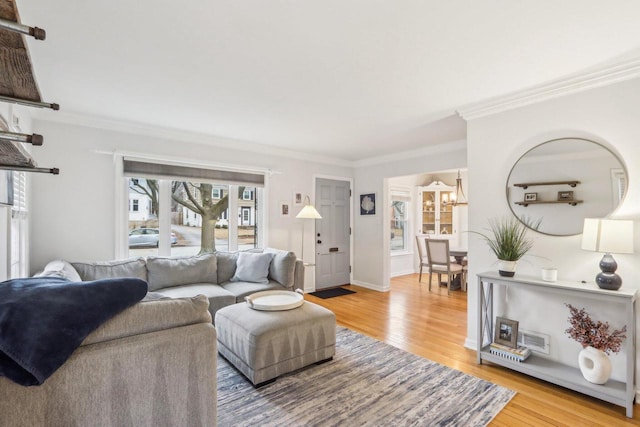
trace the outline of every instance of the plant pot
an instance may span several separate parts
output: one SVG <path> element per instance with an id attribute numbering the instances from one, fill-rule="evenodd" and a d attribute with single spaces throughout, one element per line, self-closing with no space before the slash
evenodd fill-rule
<path id="1" fill-rule="evenodd" d="M 499 274 L 500 276 L 509 277 L 513 277 L 515 274 L 515 270 L 517 261 L 498 260 L 498 264 Z"/>
<path id="2" fill-rule="evenodd" d="M 588 381 L 595 384 L 605 384 L 608 380 L 611 374 L 612 365 L 610 360 L 606 354 L 602 351 L 589 346 L 588 346 L 579 353 L 579 367 L 584 378 Z"/>

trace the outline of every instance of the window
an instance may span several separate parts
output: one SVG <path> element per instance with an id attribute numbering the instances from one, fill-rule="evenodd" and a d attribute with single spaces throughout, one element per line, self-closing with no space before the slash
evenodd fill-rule
<path id="1" fill-rule="evenodd" d="M 135 199 L 133 200 L 132 201 L 132 206 L 131 210 L 134 212 L 138 212 L 139 210 L 139 200 Z"/>
<path id="2" fill-rule="evenodd" d="M 390 241 L 390 249 L 392 253 L 404 252 L 408 252 L 408 221 L 409 203 L 410 197 L 408 192 L 392 191 L 392 196 L 390 218 L 390 228 L 391 232 Z"/>
<path id="3" fill-rule="evenodd" d="M 26 185 L 27 176 L 25 172 L 19 172 L 13 171 L 13 180 L 14 202 L 11 211 L 11 241 L 10 264 L 10 278 L 24 277 L 28 277 L 27 250 L 27 246 L 28 238 L 27 234 L 28 220 L 28 213 L 26 200 L 27 192 L 27 183 Z"/>
<path id="4" fill-rule="evenodd" d="M 124 160 L 124 174 L 129 177 L 130 200 L 139 199 L 138 212 L 134 212 L 133 207 L 129 213 L 129 256 L 156 254 L 163 255 L 190 255 L 206 252 L 243 250 L 254 248 L 261 244 L 262 238 L 256 235 L 261 217 L 256 212 L 262 196 L 261 186 L 264 182 L 264 175 L 260 174 L 220 171 L 162 164 L 156 164 Z M 137 238 L 134 230 L 141 229 L 154 230 L 153 238 Z M 145 206 L 150 206 L 150 215 L 144 215 Z M 236 212 L 232 222 L 229 218 L 229 212 Z M 165 244 L 169 235 L 170 245 Z M 167 178 L 174 176 L 173 180 Z"/>

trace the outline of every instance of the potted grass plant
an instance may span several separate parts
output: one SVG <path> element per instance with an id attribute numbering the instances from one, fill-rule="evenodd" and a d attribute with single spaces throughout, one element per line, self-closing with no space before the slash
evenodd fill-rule
<path id="1" fill-rule="evenodd" d="M 527 228 L 536 229 L 540 226 L 540 221 L 534 223 L 527 219 L 519 220 L 518 218 L 510 216 L 505 216 L 497 218 L 492 218 L 488 220 L 490 233 L 473 232 L 482 237 L 498 259 L 499 267 L 499 275 L 507 277 L 514 277 L 516 264 L 533 246 L 533 240 L 527 236 Z"/>

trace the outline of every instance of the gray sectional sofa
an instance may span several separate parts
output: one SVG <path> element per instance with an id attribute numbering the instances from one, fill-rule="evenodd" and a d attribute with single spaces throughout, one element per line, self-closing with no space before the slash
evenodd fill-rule
<path id="1" fill-rule="evenodd" d="M 77 262 L 53 261 L 47 265 L 41 275 L 64 277 L 76 281 L 88 281 L 120 277 L 134 277 L 146 280 L 150 291 L 172 298 L 191 297 L 198 295 L 205 295 L 209 301 L 209 311 L 214 318 L 217 310 L 226 306 L 244 301 L 244 297 L 256 292 L 270 290 L 288 290 L 303 289 L 304 275 L 304 267 L 302 261 L 298 261 L 294 253 L 266 247 L 266 249 L 243 252 L 218 252 L 211 254 L 181 257 L 160 257 L 156 256 L 104 262 Z"/>
<path id="2" fill-rule="evenodd" d="M 109 320 L 89 335 L 65 363 L 40 386 L 26 387 L 15 383 L 5 377 L 0 377 L 0 425 L 16 427 L 51 426 L 101 426 L 108 427 L 131 426 L 212 426 L 216 424 L 217 407 L 216 356 L 216 331 L 212 323 L 207 299 L 202 296 L 175 299 L 148 294 L 146 298 Z"/>

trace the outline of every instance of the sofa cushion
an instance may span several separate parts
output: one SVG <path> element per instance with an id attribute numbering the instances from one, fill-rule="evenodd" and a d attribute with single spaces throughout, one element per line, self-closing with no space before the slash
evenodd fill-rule
<path id="1" fill-rule="evenodd" d="M 147 260 L 148 280 L 149 290 L 154 291 L 158 289 L 196 283 L 217 283 L 217 267 L 216 256 L 213 254 L 201 254 L 203 255 L 180 257 L 163 257 L 149 256 Z"/>
<path id="2" fill-rule="evenodd" d="M 268 281 L 267 283 L 235 282 L 230 281 L 222 284 L 223 288 L 235 296 L 236 302 L 244 302 L 244 297 L 257 292 L 271 290 L 285 290 L 277 281 Z"/>
<path id="3" fill-rule="evenodd" d="M 82 279 L 76 270 L 71 264 L 66 261 L 62 260 L 55 260 L 48 263 L 45 267 L 43 271 L 34 275 L 34 277 L 58 277 L 67 279 L 71 281 L 77 282 L 82 281 Z"/>
<path id="4" fill-rule="evenodd" d="M 269 278 L 278 282 L 287 289 L 293 289 L 294 284 L 296 255 L 292 252 L 270 248 L 265 248 L 263 253 L 272 253 L 273 257 L 269 269 Z"/>
<path id="5" fill-rule="evenodd" d="M 273 253 L 262 253 L 240 252 L 238 256 L 236 271 L 230 281 L 241 282 L 246 282 L 268 284 L 269 267 L 273 258 Z"/>
<path id="6" fill-rule="evenodd" d="M 103 324 L 86 337 L 82 345 L 93 344 L 136 335 L 204 322 L 211 322 L 211 316 L 208 310 L 208 299 L 201 295 L 181 298 L 172 298 L 164 297 L 158 298 L 156 293 L 150 299 L 146 298 L 137 304 L 127 309 Z"/>
<path id="7" fill-rule="evenodd" d="M 138 278 L 147 281 L 147 272 L 145 260 L 142 258 L 133 258 L 129 259 L 103 262 L 94 262 L 90 263 L 78 262 L 70 263 L 77 271 L 83 281 L 91 281 L 109 278 L 120 278 L 127 277 Z"/>
<path id="8" fill-rule="evenodd" d="M 195 283 L 195 284 L 159 289 L 156 292 L 167 297 L 176 298 L 188 297 L 196 295 L 203 295 L 207 297 L 209 301 L 209 311 L 213 317 L 219 309 L 236 303 L 236 297 L 231 293 L 220 286 L 215 284 L 199 283 Z"/>
<path id="9" fill-rule="evenodd" d="M 218 279 L 216 283 L 221 284 L 230 280 L 234 275 L 236 271 L 236 265 L 238 256 L 238 252 L 216 252 L 217 264 L 217 273 Z"/>

